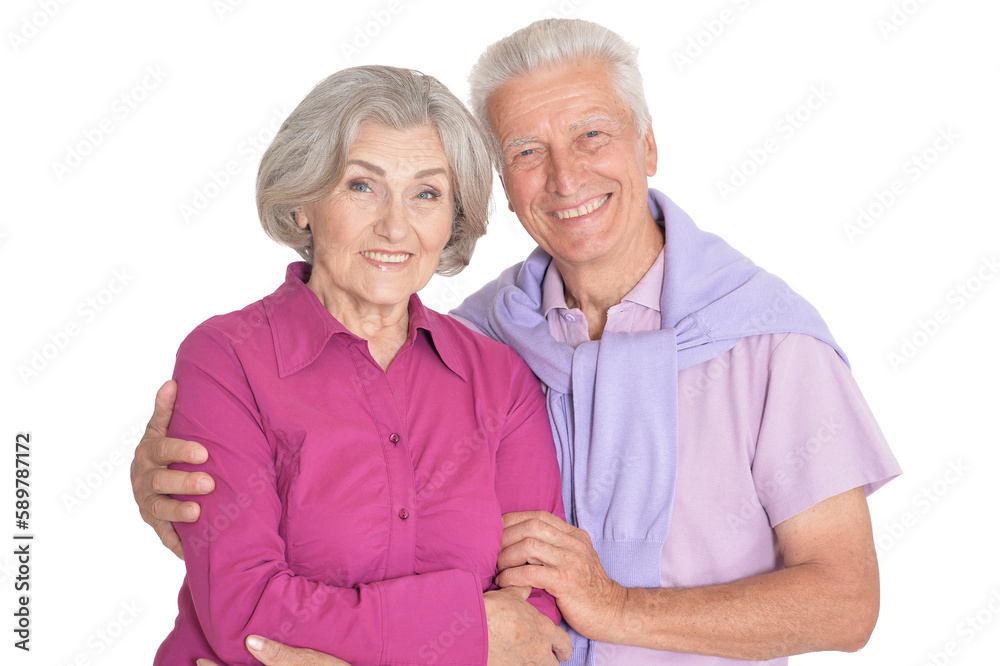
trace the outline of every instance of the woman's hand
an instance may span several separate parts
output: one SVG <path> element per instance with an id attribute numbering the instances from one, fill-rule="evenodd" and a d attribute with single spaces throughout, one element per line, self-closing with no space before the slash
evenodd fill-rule
<path id="1" fill-rule="evenodd" d="M 131 479 L 134 497 L 143 520 L 154 528 L 162 543 L 183 560 L 183 546 L 171 522 L 196 522 L 200 514 L 200 506 L 194 502 L 182 502 L 171 498 L 168 494 L 203 495 L 214 490 L 214 479 L 205 473 L 191 473 L 165 468 L 172 463 L 202 464 L 208 459 L 207 450 L 198 443 L 166 437 L 173 412 L 177 389 L 177 383 L 171 380 L 163 384 L 157 393 L 153 414 L 142 439 L 136 448 L 131 468 Z"/>
<path id="2" fill-rule="evenodd" d="M 348 663 L 335 657 L 306 648 L 293 648 L 274 641 L 257 636 L 248 636 L 246 644 L 250 654 L 267 666 L 351 666 Z M 205 659 L 198 659 L 196 663 L 200 666 L 218 666 L 215 662 Z"/>
<path id="3" fill-rule="evenodd" d="M 571 656 L 572 646 L 569 634 L 539 612 L 526 601 L 531 592 L 531 587 L 509 587 L 502 590 L 484 592 L 485 611 L 487 616 L 489 648 L 488 665 L 493 666 L 519 665 L 527 663 L 541 665 L 545 664 L 556 665 L 560 661 L 566 661 Z"/>

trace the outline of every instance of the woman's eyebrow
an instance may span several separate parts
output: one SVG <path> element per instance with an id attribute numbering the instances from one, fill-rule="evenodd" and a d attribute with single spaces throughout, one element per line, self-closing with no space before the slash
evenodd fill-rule
<path id="1" fill-rule="evenodd" d="M 385 170 L 378 166 L 364 160 L 356 159 L 349 159 L 347 164 L 360 166 L 368 170 L 373 172 L 377 175 L 385 177 L 386 173 Z"/>

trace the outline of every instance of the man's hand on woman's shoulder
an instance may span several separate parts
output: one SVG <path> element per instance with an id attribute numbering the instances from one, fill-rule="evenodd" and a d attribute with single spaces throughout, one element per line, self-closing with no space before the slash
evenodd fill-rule
<path id="1" fill-rule="evenodd" d="M 134 497 L 144 521 L 153 527 L 163 544 L 183 560 L 183 546 L 171 522 L 195 522 L 200 514 L 200 506 L 195 502 L 183 502 L 170 498 L 170 494 L 193 495 L 204 495 L 214 490 L 214 480 L 207 474 L 200 472 L 190 473 L 166 468 L 171 463 L 202 464 L 208 459 L 208 451 L 199 443 L 166 437 L 173 411 L 177 392 L 177 383 L 171 380 L 163 384 L 157 393 L 153 414 L 137 447 L 131 467 L 131 479 Z"/>

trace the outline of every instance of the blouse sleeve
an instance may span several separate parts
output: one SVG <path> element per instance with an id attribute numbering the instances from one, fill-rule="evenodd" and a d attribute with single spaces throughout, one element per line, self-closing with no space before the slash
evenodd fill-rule
<path id="1" fill-rule="evenodd" d="M 547 511 L 562 519 L 566 519 L 561 494 L 561 481 L 548 414 L 540 384 L 527 365 L 513 350 L 509 348 L 512 370 L 509 401 L 510 410 L 504 424 L 497 455 L 496 490 L 502 513 L 533 510 Z M 561 617 L 553 597 L 543 590 L 534 589 L 528 601 L 558 625 Z"/>
<path id="2" fill-rule="evenodd" d="M 291 571 L 285 559 L 285 543 L 279 529 L 282 507 L 276 488 L 275 447 L 268 439 L 253 394 L 239 358 L 225 334 L 205 323 L 186 339 L 178 352 L 174 376 L 180 387 L 169 435 L 202 443 L 210 452 L 204 466 L 174 465 L 176 469 L 205 471 L 215 477 L 216 491 L 202 497 L 180 497 L 198 501 L 203 509 L 198 522 L 175 524 L 184 545 L 188 584 L 200 624 L 217 657 L 229 664 L 255 664 L 243 644 L 248 635 L 257 634 L 337 656 L 354 665 L 392 663 L 424 663 L 433 655 L 439 664 L 485 664 L 488 652 L 485 613 L 481 584 L 472 572 L 454 569 L 341 588 L 312 581 Z M 441 652 L 433 648 L 440 637 L 448 637 L 448 650 Z"/>

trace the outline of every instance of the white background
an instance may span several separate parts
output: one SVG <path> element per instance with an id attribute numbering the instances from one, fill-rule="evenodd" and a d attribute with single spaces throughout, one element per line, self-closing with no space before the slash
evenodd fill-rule
<path id="1" fill-rule="evenodd" d="M 267 240 L 256 220 L 253 190 L 257 159 L 278 123 L 321 77 L 351 64 L 380 63 L 413 67 L 435 75 L 465 99 L 467 71 L 485 45 L 538 18 L 558 14 L 602 22 L 638 46 L 661 159 L 653 180 L 700 223 L 788 282 L 823 312 L 906 473 L 870 498 L 882 572 L 882 617 L 869 645 L 857 655 L 827 654 L 792 659 L 795 664 L 914 664 L 994 664 L 1000 651 L 1000 570 L 997 566 L 998 357 L 996 341 L 1000 284 L 988 262 L 1000 251 L 996 206 L 1000 52 L 996 35 L 1000 6 L 990 1 L 843 0 L 829 4 L 780 0 L 651 3 L 628 0 L 478 3 L 426 0 L 375 0 L 344 2 L 47 2 L 7 0 L 0 16 L 4 198 L 0 230 L 4 361 L 0 370 L 3 463 L 0 564 L 0 663 L 39 664 L 147 664 L 172 625 L 183 566 L 138 518 L 126 471 L 157 387 L 171 374 L 174 351 L 187 332 L 210 315 L 237 309 L 275 289 L 296 254 Z M 32 435 L 31 653 L 14 650 L 13 441 L 20 430 Z M 435 279 L 425 291 L 425 302 L 444 310 L 533 247 L 497 192 L 499 208 L 469 270 L 452 280 Z M 778 149 L 726 198 L 718 188 L 770 137 Z M 888 190 L 897 178 L 903 190 L 852 243 L 844 228 Z M 892 364 L 905 336 L 920 345 L 911 359 Z M 232 160 L 240 171 L 218 188 L 211 177 Z M 934 164 L 913 173 L 911 158 L 927 151 Z M 920 327 L 939 309 L 945 321 L 928 335 Z M 790 137 L 782 118 L 797 111 L 802 122 Z M 203 209 L 185 221 L 181 205 L 194 206 L 198 192 Z M 966 298 L 953 291 L 959 284 L 978 291 Z"/>

